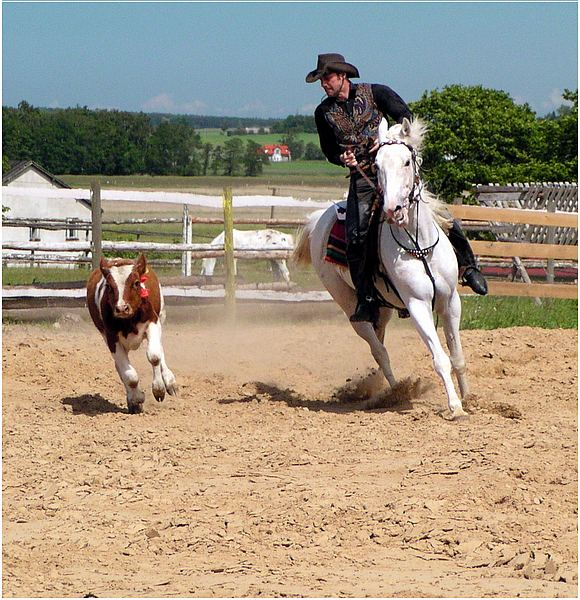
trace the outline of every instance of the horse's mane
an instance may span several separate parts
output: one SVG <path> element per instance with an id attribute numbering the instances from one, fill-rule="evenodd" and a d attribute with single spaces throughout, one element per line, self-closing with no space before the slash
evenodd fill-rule
<path id="1" fill-rule="evenodd" d="M 408 130 L 405 124 L 396 124 L 390 127 L 387 132 L 387 139 L 401 140 L 414 148 L 419 155 L 423 145 L 424 138 L 428 130 L 428 126 L 426 122 L 419 118 L 414 118 L 413 120 L 409 121 L 405 119 L 409 125 Z"/>
<path id="2" fill-rule="evenodd" d="M 387 138 L 390 139 L 403 141 L 415 149 L 418 156 L 418 164 L 421 164 L 420 154 L 422 149 L 425 136 L 428 130 L 428 123 L 417 117 L 412 120 L 402 124 L 396 124 L 390 127 L 387 132 Z M 429 205 L 435 220 L 442 229 L 447 232 L 452 225 L 453 218 L 449 212 L 445 203 L 438 196 L 431 192 L 424 186 L 421 194 L 422 200 Z"/>

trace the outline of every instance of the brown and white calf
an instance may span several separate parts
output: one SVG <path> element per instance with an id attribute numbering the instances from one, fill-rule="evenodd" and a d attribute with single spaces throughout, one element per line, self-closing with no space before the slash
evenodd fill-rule
<path id="1" fill-rule="evenodd" d="M 100 267 L 92 272 L 87 283 L 87 301 L 89 312 L 94 323 L 103 336 L 114 359 L 117 371 L 125 387 L 129 413 L 138 413 L 143 411 L 144 394 L 139 388 L 139 375 L 129 360 L 128 352 L 137 349 L 146 337 L 147 341 L 147 358 L 153 369 L 152 392 L 157 401 L 162 401 L 167 393 L 176 396 L 178 389 L 175 377 L 166 364 L 162 342 L 162 323 L 165 319 L 164 300 L 159 282 L 153 270 L 148 267 L 145 256 L 141 254 L 135 261 L 117 258 L 112 260 L 101 258 Z"/>

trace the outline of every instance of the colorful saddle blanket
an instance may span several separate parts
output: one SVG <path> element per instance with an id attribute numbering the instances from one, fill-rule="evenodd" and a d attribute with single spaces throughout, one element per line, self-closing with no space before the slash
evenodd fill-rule
<path id="1" fill-rule="evenodd" d="M 346 224 L 345 220 L 346 210 L 343 206 L 337 206 L 337 219 L 330 232 L 326 248 L 325 261 L 344 267 L 348 266 L 346 255 L 347 240 L 346 237 Z"/>

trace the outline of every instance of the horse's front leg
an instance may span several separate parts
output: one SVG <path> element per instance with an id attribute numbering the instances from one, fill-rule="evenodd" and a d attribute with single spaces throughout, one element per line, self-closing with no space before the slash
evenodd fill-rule
<path id="1" fill-rule="evenodd" d="M 451 364 L 458 381 L 461 396 L 464 400 L 469 392 L 469 386 L 467 378 L 466 365 L 460 337 L 459 329 L 461 314 L 461 301 L 458 293 L 455 291 L 448 303 L 440 313 L 447 345 L 450 353 Z"/>
<path id="2" fill-rule="evenodd" d="M 440 342 L 433 320 L 430 301 L 427 301 L 415 298 L 410 298 L 407 303 L 410 316 L 419 334 L 431 353 L 433 360 L 434 369 L 441 378 L 445 387 L 448 399 L 448 406 L 453 418 L 457 418 L 466 415 L 456 391 L 451 375 L 451 363 Z"/>
<path id="3" fill-rule="evenodd" d="M 116 369 L 125 387 L 128 410 L 131 414 L 141 413 L 143 410 L 144 394 L 139 388 L 139 375 L 129 361 L 128 352 L 118 341 L 115 346 L 115 351 L 112 355 L 114 360 Z"/>
<path id="4" fill-rule="evenodd" d="M 165 362 L 164 350 L 162 344 L 162 329 L 160 321 L 155 323 L 151 322 L 148 326 L 147 331 L 147 358 L 153 369 L 153 373 L 152 392 L 157 401 L 163 401 L 167 392 L 171 395 L 177 395 L 178 387 L 176 382 L 176 378 Z"/>

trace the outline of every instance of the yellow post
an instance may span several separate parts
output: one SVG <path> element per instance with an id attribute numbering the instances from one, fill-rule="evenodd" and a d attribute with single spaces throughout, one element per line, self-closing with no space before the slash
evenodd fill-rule
<path id="1" fill-rule="evenodd" d="M 226 277 L 225 288 L 225 304 L 228 317 L 235 318 L 235 278 L 234 255 L 233 226 L 233 204 L 232 191 L 229 187 L 223 190 L 224 229 L 224 244 Z"/>

